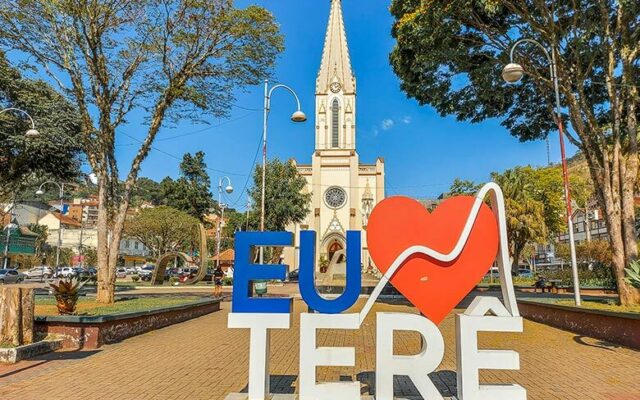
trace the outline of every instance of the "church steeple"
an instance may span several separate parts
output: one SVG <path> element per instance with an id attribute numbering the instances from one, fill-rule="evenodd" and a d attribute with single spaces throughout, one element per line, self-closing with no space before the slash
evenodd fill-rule
<path id="1" fill-rule="evenodd" d="M 345 94 L 355 94 L 356 84 L 351 65 L 347 40 L 344 25 L 341 0 L 331 0 L 331 8 L 320 70 L 318 76 L 316 90 L 316 94 L 325 94 L 329 92 L 332 84 L 334 84 L 334 88 L 340 86 Z"/>

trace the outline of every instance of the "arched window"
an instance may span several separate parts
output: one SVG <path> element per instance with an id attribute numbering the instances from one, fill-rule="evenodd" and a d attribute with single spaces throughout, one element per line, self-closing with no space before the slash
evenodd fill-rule
<path id="1" fill-rule="evenodd" d="M 335 99 L 332 106 L 332 147 L 335 148 L 339 147 L 339 113 L 340 107 L 339 100 Z"/>

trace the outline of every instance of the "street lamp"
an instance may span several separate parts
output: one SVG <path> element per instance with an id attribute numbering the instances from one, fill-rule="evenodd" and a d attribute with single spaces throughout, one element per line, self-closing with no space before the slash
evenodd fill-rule
<path id="1" fill-rule="evenodd" d="M 527 43 L 533 44 L 542 50 L 550 65 L 550 76 L 554 86 L 556 106 L 556 122 L 559 130 L 560 148 L 561 152 L 565 199 L 568 225 L 569 242 L 571 255 L 575 300 L 577 306 L 581 306 L 581 300 L 578 273 L 576 253 L 573 227 L 569 177 L 565 152 L 564 131 L 562 120 L 562 112 L 561 107 L 555 50 L 552 46 L 551 53 L 540 43 L 532 39 L 525 38 L 517 41 L 513 45 L 510 52 L 510 63 L 505 66 L 502 72 L 502 76 L 505 81 L 509 83 L 516 83 L 524 76 L 524 69 L 521 65 L 514 62 L 514 54 L 517 47 L 522 44 Z"/>
<path id="2" fill-rule="evenodd" d="M 226 179 L 227 185 L 224 189 L 225 193 L 229 194 L 233 193 L 234 188 L 229 177 L 225 176 L 219 180 L 218 192 L 219 194 L 218 199 L 218 203 L 221 210 L 220 220 L 218 221 L 217 234 L 217 250 L 216 265 L 216 269 L 219 267 L 220 263 L 221 234 L 222 225 L 224 222 L 224 211 L 227 205 L 222 203 L 223 189 L 223 184 Z"/>
<path id="3" fill-rule="evenodd" d="M 265 203 L 266 181 L 267 148 L 267 141 L 268 119 L 271 107 L 271 98 L 274 91 L 280 88 L 287 90 L 294 96 L 297 104 L 297 110 L 292 114 L 291 119 L 294 122 L 298 123 L 305 122 L 307 118 L 304 112 L 301 111 L 301 104 L 297 95 L 291 88 L 283 84 L 278 84 L 269 89 L 269 81 L 265 79 L 264 86 L 264 108 L 263 131 L 263 152 L 262 175 L 261 202 L 261 217 L 260 230 L 265 231 Z M 263 264 L 264 260 L 264 252 L 263 247 L 260 247 L 260 264 Z"/>
<path id="4" fill-rule="evenodd" d="M 50 184 L 55 186 L 59 189 L 60 209 L 60 215 L 62 218 L 62 214 L 64 206 L 64 183 L 60 184 L 53 181 L 47 181 L 40 185 L 38 189 L 35 194 L 39 196 L 43 195 L 45 193 L 43 189 L 46 185 Z M 60 256 L 60 250 L 62 243 L 62 227 L 63 225 L 61 217 L 58 232 L 58 238 L 56 252 L 56 270 L 59 266 Z"/>
<path id="5" fill-rule="evenodd" d="M 31 129 L 27 130 L 25 134 L 26 137 L 30 138 L 34 137 L 39 136 L 39 132 L 36 130 L 34 121 L 30 115 L 25 111 L 17 108 L 7 108 L 0 111 L 0 114 L 5 113 L 3 112 L 13 111 L 21 113 L 27 116 L 31 123 Z"/>

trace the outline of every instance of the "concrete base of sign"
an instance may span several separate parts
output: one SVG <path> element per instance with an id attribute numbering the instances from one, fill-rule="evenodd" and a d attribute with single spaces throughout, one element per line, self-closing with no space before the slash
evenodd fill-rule
<path id="1" fill-rule="evenodd" d="M 297 394 L 273 394 L 268 397 L 268 400 L 298 400 L 299 398 Z M 224 400 L 248 400 L 248 394 L 244 393 L 233 393 L 235 394 L 229 394 Z M 420 400 L 423 398 L 421 397 L 408 396 L 410 397 L 396 397 L 395 400 Z M 375 396 L 366 395 L 361 397 L 361 400 L 375 400 Z M 457 400 L 457 397 L 445 397 L 444 400 Z"/>

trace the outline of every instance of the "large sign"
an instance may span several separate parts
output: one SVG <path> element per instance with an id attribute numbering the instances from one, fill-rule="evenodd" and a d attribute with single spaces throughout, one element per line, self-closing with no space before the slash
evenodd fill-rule
<path id="1" fill-rule="evenodd" d="M 476 297 L 464 313 L 456 315 L 458 398 L 462 400 L 526 400 L 526 390 L 518 385 L 480 385 L 479 369 L 519 369 L 519 354 L 509 350 L 478 350 L 478 332 L 523 332 L 523 321 L 519 314 L 511 277 L 506 230 L 504 200 L 500 187 L 490 182 L 475 197 L 463 196 L 447 199 L 430 214 L 416 201 L 402 197 L 391 197 L 378 204 L 371 214 L 367 230 L 367 244 L 372 258 L 383 275 L 359 313 L 344 313 L 355 304 L 360 294 L 361 278 L 361 232 L 347 232 L 346 285 L 343 295 L 329 300 L 315 290 L 315 231 L 302 231 L 300 241 L 299 281 L 301 297 L 314 312 L 300 314 L 300 337 L 299 396 L 301 400 L 354 400 L 360 398 L 360 382 L 317 382 L 316 368 L 322 366 L 355 366 L 355 351 L 353 347 L 318 347 L 316 338 L 319 329 L 359 329 L 388 281 L 420 310 L 421 314 L 378 312 L 376 318 L 376 400 L 392 400 L 394 375 L 409 376 L 424 399 L 444 399 L 427 375 L 438 368 L 444 356 L 444 339 L 437 326 L 475 286 L 495 261 L 499 269 L 503 303 L 496 297 Z M 257 298 L 251 296 L 251 282 L 259 280 L 285 280 L 286 265 L 251 265 L 251 249 L 262 246 L 292 246 L 293 234 L 286 232 L 238 232 L 235 242 L 236 252 L 232 309 L 228 319 L 228 327 L 250 329 L 250 352 L 248 396 L 249 400 L 263 400 L 269 397 L 270 332 L 275 329 L 291 329 L 292 298 Z M 394 354 L 393 345 L 395 331 L 416 331 L 423 337 L 421 352 L 411 356 Z M 488 196 L 490 206 L 485 203 Z"/>

